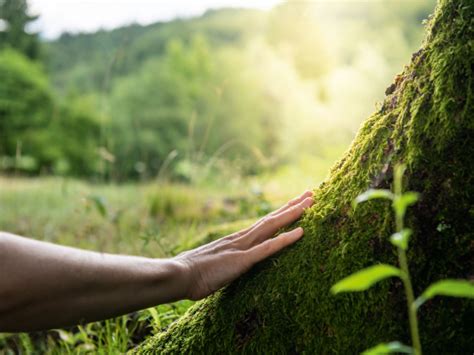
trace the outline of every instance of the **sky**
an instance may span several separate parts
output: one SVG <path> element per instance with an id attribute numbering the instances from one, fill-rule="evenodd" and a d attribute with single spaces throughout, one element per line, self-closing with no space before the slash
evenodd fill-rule
<path id="1" fill-rule="evenodd" d="M 110 29 L 132 23 L 147 24 L 159 21 L 165 21 L 180 17 L 188 17 L 197 16 L 209 9 L 224 7 L 242 7 L 268 9 L 283 0 L 149 0 L 28 0 L 32 14 L 40 15 L 39 19 L 34 25 L 32 30 L 41 32 L 43 38 L 54 39 L 65 31 L 74 33 L 79 32 L 92 32 L 102 28 Z"/>

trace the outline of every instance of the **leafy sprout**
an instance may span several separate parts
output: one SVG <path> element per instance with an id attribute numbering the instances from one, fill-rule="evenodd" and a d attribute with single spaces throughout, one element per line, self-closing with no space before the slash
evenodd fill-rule
<path id="1" fill-rule="evenodd" d="M 402 192 L 403 175 L 406 169 L 405 165 L 397 165 L 394 169 L 394 191 L 382 189 L 370 189 L 356 197 L 352 204 L 355 209 L 358 204 L 374 199 L 382 199 L 391 200 L 396 223 L 396 232 L 390 236 L 390 242 L 397 248 L 400 268 L 385 264 L 374 265 L 354 273 L 341 280 L 331 287 L 331 292 L 335 294 L 346 292 L 355 292 L 367 290 L 376 283 L 390 277 L 400 277 L 403 282 L 407 299 L 410 330 L 413 348 L 396 341 L 388 343 L 382 343 L 364 352 L 365 355 L 386 354 L 397 352 L 419 355 L 422 353 L 418 327 L 417 310 L 424 302 L 436 296 L 462 297 L 474 299 L 474 283 L 464 280 L 441 280 L 428 287 L 424 293 L 415 300 L 413 289 L 408 266 L 406 252 L 412 232 L 410 228 L 404 228 L 404 219 L 407 209 L 419 200 L 419 192 Z"/>

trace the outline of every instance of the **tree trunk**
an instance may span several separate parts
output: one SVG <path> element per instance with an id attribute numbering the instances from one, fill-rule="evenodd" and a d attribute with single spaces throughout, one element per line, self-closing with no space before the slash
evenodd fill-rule
<path id="1" fill-rule="evenodd" d="M 345 156 L 333 167 L 327 180 L 315 190 L 315 204 L 300 221 L 305 230 L 305 237 L 295 245 L 254 268 L 251 272 L 220 292 L 197 304 L 167 330 L 150 339 L 137 349 L 137 353 L 226 353 L 242 351 L 248 353 L 324 353 L 353 354 L 382 342 L 397 340 L 410 344 L 405 298 L 401 282 L 396 279 L 382 281 L 367 292 L 332 295 L 329 291 L 331 286 L 340 279 L 364 267 L 380 262 L 397 264 L 396 252 L 387 239 L 395 229 L 390 203 L 379 200 L 369 201 L 352 211 L 350 202 L 359 194 L 369 188 L 391 188 L 393 165 L 402 162 L 408 166 L 404 181 L 404 189 L 421 192 L 421 200 L 409 209 L 407 225 L 414 230 L 408 255 L 416 295 L 420 294 L 431 282 L 446 278 L 474 279 L 474 116 L 473 93 L 474 59 L 474 5 L 472 0 L 440 0 L 428 29 L 428 34 L 422 49 L 413 54 L 411 63 L 387 90 L 382 107 L 366 121 Z M 474 300 L 437 297 L 422 306 L 419 312 L 421 340 L 426 354 L 470 354 L 474 349 Z"/>

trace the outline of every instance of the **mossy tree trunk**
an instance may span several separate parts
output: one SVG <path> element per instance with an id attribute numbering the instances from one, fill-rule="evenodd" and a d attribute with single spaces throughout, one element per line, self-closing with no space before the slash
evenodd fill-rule
<path id="1" fill-rule="evenodd" d="M 184 316 L 166 331 L 150 339 L 136 350 L 141 353 L 229 353 L 242 351 L 248 353 L 324 353 L 353 354 L 385 341 L 399 340 L 410 344 L 405 298 L 401 282 L 394 279 L 381 282 L 367 292 L 332 296 L 328 290 L 336 281 L 359 269 L 380 262 L 397 264 L 396 252 L 387 240 L 395 228 L 390 206 L 386 201 L 372 200 L 352 211 L 351 202 L 357 195 L 369 188 L 391 188 L 393 165 L 402 162 L 409 166 L 405 176 L 405 189 L 421 192 L 421 201 L 409 210 L 407 224 L 414 230 L 408 255 L 416 294 L 420 294 L 430 283 L 443 278 L 474 278 L 474 115 L 473 94 L 474 62 L 474 4 L 472 0 L 441 0 L 430 23 L 423 48 L 413 55 L 411 63 L 387 90 L 387 96 L 381 108 L 365 122 L 348 152 L 332 169 L 327 180 L 315 190 L 315 204 L 300 222 L 305 229 L 305 237 L 295 245 L 274 258 L 258 265 L 247 275 L 220 292 L 197 304 Z M 474 301 L 436 297 L 421 308 L 419 314 L 422 343 L 426 354 L 469 354 L 474 350 Z"/>

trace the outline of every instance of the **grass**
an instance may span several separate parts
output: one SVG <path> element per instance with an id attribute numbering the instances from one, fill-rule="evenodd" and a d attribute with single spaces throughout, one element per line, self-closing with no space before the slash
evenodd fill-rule
<path id="1" fill-rule="evenodd" d="M 329 162 L 318 162 L 319 174 L 312 170 L 299 174 L 294 183 L 288 183 L 288 179 L 295 180 L 295 174 L 289 175 L 285 169 L 275 173 L 273 179 L 268 176 L 263 176 L 220 185 L 215 183 L 211 186 L 195 186 L 157 182 L 119 185 L 107 184 L 93 184 L 82 181 L 52 177 L 34 178 L 0 177 L 0 230 L 55 243 L 103 252 L 140 255 L 151 257 L 167 257 L 247 226 L 259 216 L 265 214 L 308 186 L 315 185 L 315 179 L 323 178 Z M 107 354 L 122 353 L 140 343 L 147 337 L 164 329 L 186 311 L 194 303 L 190 301 L 181 301 L 172 304 L 162 305 L 117 318 L 66 329 L 59 329 L 42 332 L 15 334 L 0 334 L 0 354 L 47 354 L 90 353 Z"/>
<path id="2" fill-rule="evenodd" d="M 254 200 L 265 200 L 249 191 L 242 194 L 239 190 L 227 191 L 206 187 L 194 188 L 189 186 L 156 183 L 119 185 L 94 185 L 79 181 L 56 178 L 29 179 L 28 178 L 0 178 L 0 230 L 60 244 L 104 252 L 141 255 L 151 257 L 167 257 L 226 231 L 225 226 L 239 226 L 235 222 L 228 224 L 235 218 L 245 217 L 250 218 L 258 216 L 258 210 L 252 208 Z M 0 353 L 10 354 L 19 353 L 85 353 L 89 352 L 109 354 L 123 352 L 137 344 L 150 334 L 166 327 L 187 309 L 193 303 L 187 300 L 168 305 L 162 305 L 126 316 L 73 328 L 26 334 L 11 335 L 5 334 L 0 336 Z"/>

